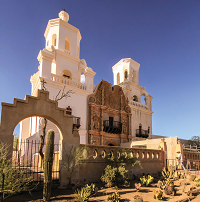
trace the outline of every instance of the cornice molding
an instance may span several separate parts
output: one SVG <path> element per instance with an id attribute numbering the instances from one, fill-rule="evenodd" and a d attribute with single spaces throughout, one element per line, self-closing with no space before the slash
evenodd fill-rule
<path id="1" fill-rule="evenodd" d="M 151 115 L 155 112 L 152 111 L 147 109 L 142 109 L 144 108 L 139 107 L 129 104 L 129 106 L 132 110 L 133 109 L 137 111 L 140 111 L 146 114 Z"/>
<path id="2" fill-rule="evenodd" d="M 77 65 L 79 65 L 80 61 L 80 59 L 73 56 L 65 52 L 61 51 L 57 49 L 55 49 L 56 56 L 62 58 L 71 62 Z"/>
<path id="3" fill-rule="evenodd" d="M 118 66 L 125 63 L 131 63 L 138 67 L 138 70 L 140 68 L 140 64 L 133 60 L 134 59 L 128 58 L 124 58 L 122 59 L 118 62 L 112 67 L 112 70 L 115 71 Z"/>
<path id="4" fill-rule="evenodd" d="M 46 49 L 42 49 L 44 50 L 40 50 L 40 51 L 37 58 L 40 64 L 42 60 L 43 59 L 44 59 L 48 61 L 52 62 L 52 61 L 54 58 L 54 54 Z"/>
<path id="5" fill-rule="evenodd" d="M 49 20 L 44 34 L 45 40 L 47 37 L 51 27 L 53 27 L 61 25 L 68 29 L 68 30 L 72 31 L 77 34 L 79 41 L 80 41 L 82 37 L 81 36 L 79 29 L 68 23 L 59 18 L 54 19 L 50 20 Z"/>

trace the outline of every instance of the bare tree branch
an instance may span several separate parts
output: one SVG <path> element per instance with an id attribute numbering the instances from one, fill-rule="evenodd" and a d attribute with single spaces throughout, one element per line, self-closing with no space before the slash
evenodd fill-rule
<path id="1" fill-rule="evenodd" d="M 59 91 L 54 100 L 57 101 L 62 100 L 60 99 L 67 98 L 65 99 L 70 98 L 71 98 L 71 94 L 72 94 L 76 93 L 71 90 L 67 90 L 69 91 L 65 92 L 65 85 L 62 91 L 62 94 L 60 89 L 60 91 Z"/>

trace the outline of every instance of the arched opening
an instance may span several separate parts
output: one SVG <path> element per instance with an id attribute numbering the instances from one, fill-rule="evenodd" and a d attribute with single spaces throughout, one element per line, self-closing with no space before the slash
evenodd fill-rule
<path id="1" fill-rule="evenodd" d="M 108 146 L 116 146 L 114 144 L 110 143 L 109 142 Z"/>
<path id="2" fill-rule="evenodd" d="M 49 45 L 49 41 L 48 39 L 46 46 L 48 47 Z"/>
<path id="3" fill-rule="evenodd" d="M 124 73 L 124 78 L 127 79 L 128 79 L 128 71 L 126 69 Z"/>
<path id="4" fill-rule="evenodd" d="M 64 70 L 62 76 L 69 79 L 72 79 L 72 75 L 70 71 L 68 70 Z"/>
<path id="5" fill-rule="evenodd" d="M 70 51 L 70 45 L 71 41 L 69 37 L 66 37 L 65 40 L 65 50 Z"/>
<path id="6" fill-rule="evenodd" d="M 81 73 L 80 80 L 81 83 L 85 84 L 85 74 L 83 73 Z"/>
<path id="7" fill-rule="evenodd" d="M 30 116 L 20 121 L 18 125 L 16 126 L 14 132 L 18 129 L 18 133 L 19 135 L 14 139 L 13 146 L 13 150 L 12 159 L 16 166 L 19 165 L 23 167 L 23 168 L 27 168 L 31 170 L 34 174 L 33 177 L 34 181 L 38 181 L 38 182 L 42 180 L 43 172 L 43 163 L 39 152 L 41 144 L 41 140 L 40 136 L 43 135 L 44 119 L 43 117 L 34 116 Z M 52 176 L 54 180 L 54 184 L 56 179 L 59 183 L 59 160 L 60 144 L 60 140 L 62 136 L 61 132 L 57 125 L 56 125 L 48 119 L 47 118 L 47 123 L 45 131 L 44 148 L 43 146 L 42 152 L 45 156 L 45 149 L 47 134 L 48 130 L 52 129 L 54 132 L 54 142 L 53 165 L 53 172 Z"/>
<path id="8" fill-rule="evenodd" d="M 53 34 L 52 39 L 52 45 L 55 46 L 56 46 L 57 40 L 57 35 L 55 34 Z"/>
<path id="9" fill-rule="evenodd" d="M 133 101 L 138 102 L 138 98 L 135 94 L 133 97 Z"/>
<path id="10" fill-rule="evenodd" d="M 146 99 L 145 95 L 141 95 L 141 104 L 147 105 L 146 104 Z"/>
<path id="11" fill-rule="evenodd" d="M 120 73 L 118 71 L 117 76 L 117 86 L 120 82 Z"/>

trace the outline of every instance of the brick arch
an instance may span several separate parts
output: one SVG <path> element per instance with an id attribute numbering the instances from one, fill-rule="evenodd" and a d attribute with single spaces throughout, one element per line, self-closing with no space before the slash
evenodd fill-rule
<path id="1" fill-rule="evenodd" d="M 46 118 L 55 124 L 59 130 L 60 134 L 60 141 L 62 145 L 80 145 L 80 140 L 79 135 L 73 135 L 73 116 L 66 114 L 65 109 L 58 107 L 58 103 L 54 101 L 49 99 L 49 92 L 47 91 L 38 90 L 37 97 L 26 95 L 25 100 L 17 99 L 15 98 L 13 104 L 6 103 L 2 103 L 0 130 L 0 141 L 10 146 L 10 152 L 12 151 L 13 139 L 13 132 L 17 124 L 22 120 L 28 117 L 34 116 L 38 116 Z"/>

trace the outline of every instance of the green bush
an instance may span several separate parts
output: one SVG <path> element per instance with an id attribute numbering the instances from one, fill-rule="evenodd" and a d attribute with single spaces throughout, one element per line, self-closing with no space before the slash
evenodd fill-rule
<path id="1" fill-rule="evenodd" d="M 147 186 L 151 184 L 149 183 L 152 183 L 154 179 L 151 175 L 146 176 L 148 177 L 142 176 L 144 177 L 140 178 L 140 180 L 142 184 L 142 185 Z"/>
<path id="2" fill-rule="evenodd" d="M 8 159 L 8 147 L 2 143 L 0 141 L 0 192 L 3 192 L 3 200 L 10 196 L 14 194 L 19 193 L 23 191 L 27 191 L 31 192 L 36 186 L 33 179 L 32 174 L 29 170 L 23 168 L 11 159 Z M 3 175 L 4 177 L 4 184 L 3 181 Z M 2 189 L 3 187 L 3 191 Z"/>
<path id="3" fill-rule="evenodd" d="M 104 182 L 106 187 L 119 186 L 117 187 L 124 186 L 130 186 L 127 180 L 128 176 L 127 178 L 128 169 L 127 171 L 124 166 L 120 166 L 117 168 L 118 167 L 113 167 L 109 165 L 108 164 L 104 170 L 104 174 L 101 177 L 101 181 Z"/>
<path id="4" fill-rule="evenodd" d="M 101 181 L 104 182 L 106 187 L 117 186 L 119 187 L 124 186 L 129 186 L 131 185 L 127 182 L 128 176 L 128 170 L 126 170 L 125 166 L 128 164 L 134 166 L 138 164 L 141 168 L 140 160 L 139 162 L 136 157 L 132 154 L 131 150 L 127 149 L 121 149 L 117 150 L 114 150 L 112 154 L 111 152 L 110 155 L 107 155 L 106 160 L 107 160 L 109 165 L 108 164 L 104 170 L 104 174 L 101 177 Z"/>
<path id="5" fill-rule="evenodd" d="M 86 184 L 84 188 L 83 186 L 80 190 L 78 188 L 75 192 L 75 196 L 76 200 L 80 202 L 84 202 L 88 201 L 91 196 L 97 193 L 98 189 L 98 188 L 94 186 L 96 185 L 92 183 L 91 185 Z"/>

